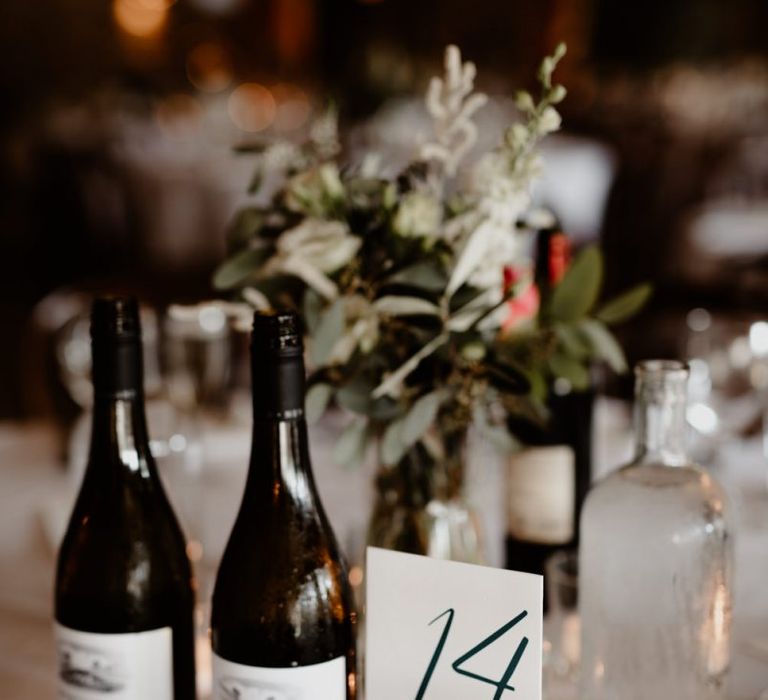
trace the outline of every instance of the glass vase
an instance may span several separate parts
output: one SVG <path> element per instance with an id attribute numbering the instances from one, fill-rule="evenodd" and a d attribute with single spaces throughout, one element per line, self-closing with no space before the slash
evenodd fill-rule
<path id="1" fill-rule="evenodd" d="M 467 502 L 464 495 L 466 448 L 466 430 L 446 434 L 434 428 L 428 436 L 410 449 L 397 464 L 379 469 L 375 479 L 375 501 L 368 531 L 368 544 L 372 546 L 456 561 L 481 564 L 485 562 L 479 519 Z"/>

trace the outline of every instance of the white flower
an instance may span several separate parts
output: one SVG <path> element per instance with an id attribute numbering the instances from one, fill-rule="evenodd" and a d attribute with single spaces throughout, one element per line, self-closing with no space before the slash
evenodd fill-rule
<path id="1" fill-rule="evenodd" d="M 509 147 L 516 151 L 521 150 L 529 139 L 530 137 L 530 133 L 527 127 L 523 124 L 519 123 L 515 123 L 507 130 L 505 135 L 506 141 Z"/>
<path id="2" fill-rule="evenodd" d="M 518 109 L 523 112 L 533 112 L 535 109 L 535 105 L 531 95 L 528 91 L 521 90 L 516 93 L 515 98 L 515 104 Z"/>
<path id="3" fill-rule="evenodd" d="M 345 191 L 336 166 L 330 162 L 298 174 L 291 178 L 287 185 L 285 195 L 285 204 L 290 210 L 318 217 L 322 217 L 344 197 Z"/>
<path id="4" fill-rule="evenodd" d="M 455 174 L 461 161 L 474 145 L 477 139 L 477 128 L 472 119 L 474 113 L 487 103 L 487 96 L 481 93 L 473 93 L 476 70 L 475 65 L 470 62 L 462 63 L 460 51 L 456 46 L 447 46 L 445 54 L 445 74 L 443 78 L 436 77 L 431 80 L 426 97 L 427 110 L 433 119 L 435 140 L 423 145 L 420 155 L 422 159 L 442 163 L 445 173 L 450 176 Z"/>
<path id="5" fill-rule="evenodd" d="M 346 330 L 334 345 L 328 364 L 342 364 L 346 363 L 358 347 L 362 353 L 367 354 L 373 350 L 379 339 L 379 314 L 375 307 L 365 298 L 360 295 L 351 295 L 344 299 L 345 322 Z"/>
<path id="6" fill-rule="evenodd" d="M 439 201 L 428 194 L 416 191 L 406 194 L 402 199 L 398 207 L 393 224 L 394 229 L 398 234 L 407 237 L 429 238 L 433 239 L 438 237 L 442 219 L 442 207 Z"/>
<path id="7" fill-rule="evenodd" d="M 544 110 L 539 119 L 538 124 L 539 131 L 543 135 L 557 131 L 561 125 L 561 117 L 555 108 L 551 106 L 547 106 Z"/>
<path id="8" fill-rule="evenodd" d="M 447 290 L 451 295 L 465 283 L 482 290 L 503 289 L 503 268 L 519 260 L 521 253 L 520 243 L 516 235 L 514 225 L 510 225 L 505 219 L 508 212 L 504 211 L 504 217 L 495 218 L 491 216 L 482 220 L 480 224 L 469 233 L 458 253 L 456 263 Z M 499 203 L 500 208 L 504 205 Z"/>
<path id="9" fill-rule="evenodd" d="M 264 152 L 262 158 L 264 170 L 268 172 L 274 171 L 282 173 L 297 162 L 300 158 L 301 154 L 297 146 L 287 141 L 279 140 L 271 144 Z"/>
<path id="10" fill-rule="evenodd" d="M 277 242 L 278 254 L 287 257 L 298 256 L 310 261 L 316 268 L 325 273 L 333 273 L 351 260 L 361 245 L 361 240 L 349 232 L 346 224 L 336 221 L 330 221 L 308 218 L 292 229 L 285 231 L 279 238 Z"/>
<path id="11" fill-rule="evenodd" d="M 269 275 L 281 272 L 298 276 L 325 298 L 334 299 L 339 294 L 335 284 L 327 275 L 337 271 L 352 259 L 362 243 L 360 239 L 350 233 L 346 225 L 342 222 L 308 218 L 297 226 L 282 233 L 277 241 L 277 252 L 265 265 L 264 272 Z"/>
<path id="12" fill-rule="evenodd" d="M 510 172 L 509 155 L 505 150 L 499 150 L 485 155 L 473 169 L 470 187 L 476 201 L 471 213 L 462 217 L 464 228 L 456 245 L 457 252 L 455 264 L 447 290 L 448 294 L 454 294 L 465 282 L 480 289 L 503 288 L 503 267 L 514 264 L 519 258 L 521 252 L 516 230 L 517 222 L 530 206 L 530 195 L 528 191 L 530 173 L 525 168 L 519 172 Z"/>
<path id="13" fill-rule="evenodd" d="M 338 120 L 336 111 L 330 108 L 320 117 L 315 120 L 312 125 L 310 131 L 310 138 L 318 153 L 323 158 L 332 158 L 337 154 L 340 148 L 338 134 Z"/>

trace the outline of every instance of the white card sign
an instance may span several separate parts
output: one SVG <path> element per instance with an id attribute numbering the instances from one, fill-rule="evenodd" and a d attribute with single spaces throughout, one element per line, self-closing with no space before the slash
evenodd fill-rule
<path id="1" fill-rule="evenodd" d="M 541 576 L 441 560 L 368 547 L 367 557 L 366 646 L 365 700 L 542 700 L 542 643 L 543 585 Z"/>

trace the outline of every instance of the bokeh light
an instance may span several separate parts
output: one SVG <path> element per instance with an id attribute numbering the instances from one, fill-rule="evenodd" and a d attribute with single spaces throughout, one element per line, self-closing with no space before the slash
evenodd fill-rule
<path id="1" fill-rule="evenodd" d="M 306 124 L 311 114 L 311 106 L 309 98 L 301 88 L 288 84 L 278 84 L 271 90 L 277 102 L 277 108 L 275 122 L 275 128 L 280 131 L 286 132 L 298 129 Z"/>
<path id="2" fill-rule="evenodd" d="M 233 91 L 228 100 L 228 112 L 234 124 L 243 131 L 254 132 L 262 131 L 272 125 L 275 119 L 277 110 L 275 99 L 270 90 L 260 84 L 251 82 L 242 84 Z"/>
<path id="3" fill-rule="evenodd" d="M 196 137 L 199 133 L 203 116 L 203 111 L 199 102 L 193 96 L 179 93 L 167 96 L 158 104 L 155 112 L 157 121 L 164 134 L 170 138 L 177 140 L 188 140 Z"/>
<path id="4" fill-rule="evenodd" d="M 119 28 L 127 34 L 139 38 L 151 38 L 157 36 L 164 28 L 167 22 L 169 9 L 174 0 L 113 0 L 113 16 Z"/>
<path id="5" fill-rule="evenodd" d="M 205 41 L 196 45 L 189 53 L 186 64 L 188 77 L 191 83 L 199 90 L 206 92 L 219 92 L 225 89 L 231 84 L 233 77 L 232 62 L 228 52 L 220 43 L 213 41 Z"/>

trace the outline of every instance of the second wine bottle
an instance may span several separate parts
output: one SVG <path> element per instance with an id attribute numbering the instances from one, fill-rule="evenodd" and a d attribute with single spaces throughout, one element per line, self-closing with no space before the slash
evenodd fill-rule
<path id="1" fill-rule="evenodd" d="M 253 387 L 253 439 L 250 466 L 243 500 L 220 566 L 212 599 L 211 629 L 214 658 L 214 700 L 225 700 L 270 691 L 286 697 L 304 697 L 316 700 L 352 700 L 356 697 L 355 614 L 346 568 L 316 489 L 311 469 L 304 409 L 305 382 L 302 341 L 295 314 L 255 314 L 251 347 Z"/>

